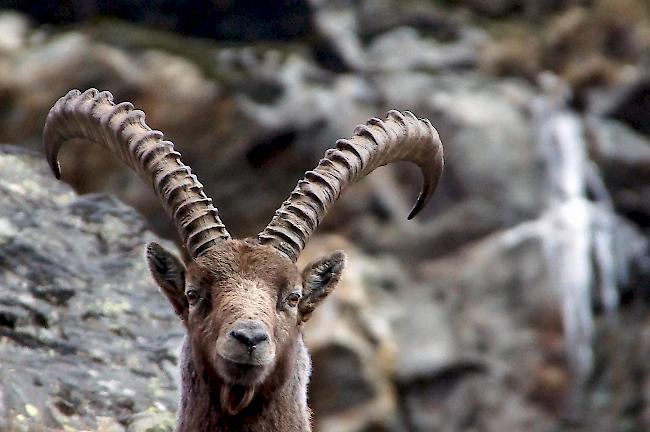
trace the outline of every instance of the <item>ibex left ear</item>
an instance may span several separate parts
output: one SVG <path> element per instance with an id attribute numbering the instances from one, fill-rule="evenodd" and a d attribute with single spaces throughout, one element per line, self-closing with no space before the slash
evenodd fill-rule
<path id="1" fill-rule="evenodd" d="M 298 307 L 298 322 L 301 323 L 306 321 L 310 318 L 311 314 L 324 298 L 328 296 L 335 288 L 340 278 L 346 262 L 346 254 L 341 251 L 337 251 L 327 256 L 319 259 L 306 266 L 302 273 L 303 283 L 303 295 Z"/>
<path id="2" fill-rule="evenodd" d="M 152 242 L 147 245 L 146 252 L 146 258 L 151 273 L 158 285 L 161 291 L 167 298 L 173 307 L 177 315 L 184 322 L 186 322 L 189 307 L 188 302 L 185 296 L 185 266 L 171 253 L 155 242 Z"/>

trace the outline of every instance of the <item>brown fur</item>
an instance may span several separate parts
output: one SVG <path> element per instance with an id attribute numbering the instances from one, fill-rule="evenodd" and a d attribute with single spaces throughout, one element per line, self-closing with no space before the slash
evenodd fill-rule
<path id="1" fill-rule="evenodd" d="M 307 386 L 311 369 L 311 363 L 302 338 L 301 325 L 307 318 L 302 311 L 311 311 L 334 287 L 342 270 L 345 257 L 339 252 L 313 263 L 301 273 L 289 259 L 272 247 L 259 245 L 250 240 L 229 240 L 221 243 L 188 265 L 187 269 L 158 245 L 150 245 L 147 253 L 150 267 L 155 279 L 185 325 L 187 332 L 181 360 L 182 392 L 178 415 L 177 432 L 232 431 L 255 432 L 307 432 L 311 430 L 310 421 L 311 413 L 306 402 Z M 268 339 L 250 349 L 232 336 L 234 328 L 253 321 L 268 334 Z M 288 301 L 290 294 L 298 292 L 305 297 L 298 303 Z M 201 299 L 189 301 L 187 295 L 192 289 Z"/>

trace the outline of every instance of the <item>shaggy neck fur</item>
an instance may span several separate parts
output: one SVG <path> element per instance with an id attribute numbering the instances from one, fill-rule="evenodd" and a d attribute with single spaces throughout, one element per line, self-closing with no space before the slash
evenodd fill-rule
<path id="1" fill-rule="evenodd" d="M 311 413 L 307 405 L 307 386 L 311 369 L 310 360 L 301 335 L 293 348 L 277 361 L 276 369 L 257 389 L 249 389 L 238 386 L 228 386 L 217 376 L 209 371 L 193 353 L 187 338 L 184 343 L 181 359 L 182 391 L 177 422 L 177 432 L 311 432 L 310 419 Z M 238 411 L 229 415 L 228 411 Z"/>

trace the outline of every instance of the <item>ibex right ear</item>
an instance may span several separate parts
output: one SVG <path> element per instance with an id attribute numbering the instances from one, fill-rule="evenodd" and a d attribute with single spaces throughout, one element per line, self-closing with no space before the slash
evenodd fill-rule
<path id="1" fill-rule="evenodd" d="M 161 291 L 167 298 L 173 307 L 177 315 L 185 322 L 187 318 L 189 306 L 185 293 L 185 267 L 180 260 L 157 243 L 153 242 L 147 245 L 146 250 L 146 257 L 149 269 L 153 277 L 157 283 Z"/>
<path id="2" fill-rule="evenodd" d="M 336 251 L 329 255 L 321 258 L 306 266 L 302 273 L 303 279 L 303 295 L 298 306 L 298 317 L 299 323 L 306 322 L 310 317 L 315 308 L 334 290 L 342 274 L 346 260 L 346 256 L 344 252 L 340 251 Z"/>

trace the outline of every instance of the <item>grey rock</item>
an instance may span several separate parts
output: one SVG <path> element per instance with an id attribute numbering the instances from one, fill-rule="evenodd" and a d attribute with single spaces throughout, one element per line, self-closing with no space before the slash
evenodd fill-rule
<path id="1" fill-rule="evenodd" d="M 434 39 L 421 37 L 415 29 L 408 27 L 400 27 L 377 36 L 370 44 L 367 49 L 367 65 L 370 70 L 394 72 L 401 71 L 432 71 L 455 69 L 466 69 L 475 65 L 477 60 L 477 50 L 486 37 L 477 31 L 467 31 L 456 41 L 445 43 L 438 42 Z"/>
<path id="2" fill-rule="evenodd" d="M 406 297 L 407 301 L 401 303 L 404 309 L 402 317 L 396 322 L 394 327 L 399 355 L 396 366 L 396 379 L 401 382 L 416 380 L 422 377 L 431 377 L 450 367 L 454 367 L 460 360 L 457 356 L 458 350 L 452 330 L 449 324 L 449 318 L 441 305 L 431 299 L 421 298 L 412 294 Z"/>
<path id="3" fill-rule="evenodd" d="M 432 37 L 439 41 L 452 41 L 458 38 L 466 23 L 462 23 L 451 14 L 446 13 L 438 4 L 426 1 L 405 2 L 400 0 L 364 0 L 357 2 L 357 20 L 359 25 L 358 32 L 361 39 L 367 42 L 371 41 L 376 37 L 393 29 L 403 27 L 413 28 L 421 34 Z"/>
<path id="4" fill-rule="evenodd" d="M 365 62 L 365 54 L 362 49 L 357 30 L 358 24 L 358 16 L 355 9 L 350 1 L 333 1 L 311 0 L 314 31 L 320 36 L 319 41 L 316 45 L 316 52 L 320 64 L 330 69 L 341 71 L 350 70 L 363 70 Z"/>
<path id="5" fill-rule="evenodd" d="M 29 312 L 22 308 L 15 306 L 0 306 L 0 327 L 6 327 L 12 329 L 26 325 L 30 321 L 30 317 Z"/>
<path id="6" fill-rule="evenodd" d="M 431 296 L 448 315 L 447 325 L 453 342 L 452 357 L 428 373 L 402 379 L 400 386 L 401 397 L 411 423 L 412 430 L 420 431 L 437 430 L 456 430 L 460 424 L 470 424 L 478 430 L 521 430 L 528 424 L 535 424 L 536 430 L 552 430 L 553 422 L 537 404 L 526 398 L 527 389 L 536 373 L 536 366 L 544 355 L 545 348 L 537 344 L 536 320 L 555 308 L 555 296 L 548 288 L 545 271 L 539 264 L 543 261 L 544 253 L 540 239 L 531 238 L 522 242 L 512 240 L 508 231 L 503 231 L 467 246 L 458 252 L 424 265 L 422 271 L 426 280 L 432 281 Z"/>
<path id="7" fill-rule="evenodd" d="M 161 412 L 157 410 L 151 410 L 149 411 L 135 414 L 131 419 L 126 432 L 173 432 L 175 424 L 175 418 L 170 412 Z"/>
<path id="8" fill-rule="evenodd" d="M 123 422 L 136 412 L 151 408 L 174 410 L 176 401 L 175 379 L 165 368 L 165 363 L 176 363 L 176 353 L 170 347 L 170 340 L 180 344 L 182 329 L 149 277 L 142 256 L 143 244 L 156 238 L 146 230 L 140 216 L 114 198 L 100 195 L 78 197 L 64 184 L 52 180 L 40 155 L 0 146 L 0 171 L 2 175 L 0 199 L 0 220 L 4 220 L 0 253 L 0 368 L 2 424 L 10 430 L 49 430 L 57 428 L 90 429 L 99 428 L 98 417 L 108 417 Z"/>

